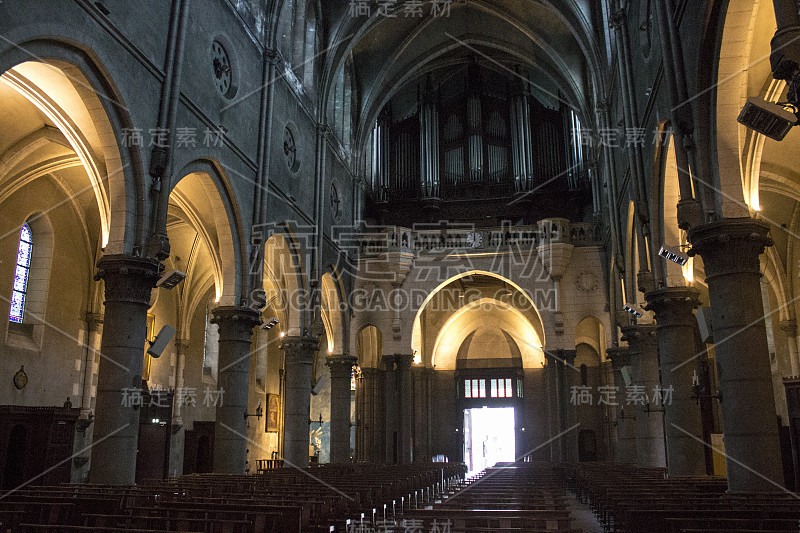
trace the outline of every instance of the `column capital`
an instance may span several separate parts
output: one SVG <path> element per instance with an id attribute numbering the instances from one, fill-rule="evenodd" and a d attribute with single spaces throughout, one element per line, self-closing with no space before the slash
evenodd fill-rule
<path id="1" fill-rule="evenodd" d="M 789 336 L 797 336 L 797 323 L 795 319 L 788 319 L 779 322 L 779 328 Z"/>
<path id="2" fill-rule="evenodd" d="M 265 58 L 268 64 L 278 67 L 282 67 L 284 60 L 280 50 L 273 48 L 266 48 L 264 51 Z"/>
<path id="3" fill-rule="evenodd" d="M 668 287 L 655 290 L 645 294 L 646 304 L 645 309 L 654 311 L 658 327 L 694 325 L 695 319 L 692 311 L 701 305 L 698 289 L 688 287 Z"/>
<path id="4" fill-rule="evenodd" d="M 623 326 L 620 329 L 622 333 L 622 340 L 628 342 L 629 348 L 629 352 L 634 353 L 641 353 L 643 346 L 648 342 L 657 343 L 657 326 L 654 324 L 635 324 Z"/>
<path id="5" fill-rule="evenodd" d="M 384 355 L 382 358 L 383 367 L 387 369 L 392 368 L 399 371 L 409 369 L 411 368 L 413 360 L 413 354 L 391 354 L 389 355 Z"/>
<path id="6" fill-rule="evenodd" d="M 174 345 L 177 353 L 184 353 L 188 348 L 190 343 L 189 339 L 179 338 L 174 338 Z"/>
<path id="7" fill-rule="evenodd" d="M 357 365 L 357 358 L 347 355 L 335 355 L 326 357 L 326 363 L 330 369 L 332 378 L 337 376 L 335 375 L 345 376 L 349 377 L 353 366 Z"/>
<path id="8" fill-rule="evenodd" d="M 617 371 L 629 364 L 629 349 L 625 347 L 612 347 L 608 348 L 606 352 L 608 357 L 611 361 L 613 370 Z"/>
<path id="9" fill-rule="evenodd" d="M 627 8 L 621 8 L 611 13 L 611 18 L 609 24 L 612 28 L 616 29 L 620 27 L 625 25 L 627 21 Z"/>
<path id="10" fill-rule="evenodd" d="M 315 355 L 319 348 L 319 340 L 313 337 L 296 336 L 292 337 L 285 337 L 281 342 L 279 348 L 284 351 L 287 365 L 295 363 L 302 364 L 311 364 Z"/>
<path id="11" fill-rule="evenodd" d="M 89 331 L 98 331 L 99 326 L 103 324 L 104 316 L 102 313 L 98 313 L 86 312 L 85 318 L 87 325 Z"/>
<path id="12" fill-rule="evenodd" d="M 95 280 L 103 279 L 105 283 L 105 297 L 107 301 L 127 302 L 137 304 L 149 305 L 151 297 L 151 292 L 159 278 L 164 265 L 153 259 L 123 255 L 105 255 L 97 263 L 98 270 L 95 276 Z"/>
<path id="13" fill-rule="evenodd" d="M 773 241 L 769 235 L 769 226 L 762 221 L 746 217 L 744 218 L 728 218 L 695 227 L 690 230 L 688 236 L 692 246 L 689 255 L 700 254 L 703 259 L 707 280 L 716 276 L 741 272 L 760 273 L 760 256 L 768 246 L 772 246 Z"/>
<path id="14" fill-rule="evenodd" d="M 240 340 L 249 339 L 252 334 L 253 327 L 261 324 L 260 312 L 247 307 L 227 306 L 220 306 L 213 310 L 213 316 L 210 322 L 219 326 L 220 340 Z"/>

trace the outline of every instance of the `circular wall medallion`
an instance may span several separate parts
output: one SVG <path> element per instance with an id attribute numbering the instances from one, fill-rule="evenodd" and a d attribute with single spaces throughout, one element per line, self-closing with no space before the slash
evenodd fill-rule
<path id="1" fill-rule="evenodd" d="M 212 59 L 214 82 L 217 89 L 222 96 L 230 99 L 233 95 L 233 69 L 231 61 L 227 51 L 219 40 L 214 40 L 212 44 Z"/>
<path id="2" fill-rule="evenodd" d="M 598 287 L 598 281 L 596 276 L 593 272 L 585 271 L 578 275 L 576 282 L 577 287 L 579 291 L 586 293 L 592 293 L 596 291 Z"/>
<path id="3" fill-rule="evenodd" d="M 342 202 L 341 197 L 335 182 L 332 182 L 330 188 L 330 199 L 331 209 L 332 215 L 335 221 L 339 221 L 342 215 Z"/>
<path id="4" fill-rule="evenodd" d="M 299 167 L 299 162 L 297 156 L 297 146 L 291 129 L 287 126 L 284 132 L 284 138 L 283 147 L 287 165 L 291 171 L 296 172 Z"/>
<path id="5" fill-rule="evenodd" d="M 19 390 L 23 389 L 27 385 L 28 379 L 27 375 L 24 370 L 24 365 L 15 374 L 13 378 L 14 386 Z"/>

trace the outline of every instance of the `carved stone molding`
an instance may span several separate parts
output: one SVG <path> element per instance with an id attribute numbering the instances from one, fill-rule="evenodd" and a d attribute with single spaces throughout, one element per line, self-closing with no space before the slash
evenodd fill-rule
<path id="1" fill-rule="evenodd" d="M 649 292 L 645 296 L 647 303 L 645 309 L 654 311 L 656 321 L 659 327 L 680 326 L 692 326 L 696 322 L 693 312 L 700 304 L 699 291 L 692 287 L 668 287 Z"/>
<path id="2" fill-rule="evenodd" d="M 304 364 L 311 365 L 315 355 L 319 348 L 319 342 L 316 338 L 310 337 L 287 337 L 282 340 L 280 347 L 285 353 L 285 361 L 287 365 L 296 364 Z"/>
<path id="3" fill-rule="evenodd" d="M 771 246 L 773 242 L 769 235 L 769 226 L 758 220 L 747 218 L 731 218 L 713 222 L 692 228 L 689 232 L 689 239 L 692 245 L 691 255 L 698 254 L 702 256 L 707 280 L 717 276 L 740 273 L 760 273 L 760 256 L 766 247 Z"/>
<path id="4" fill-rule="evenodd" d="M 105 301 L 126 302 L 144 305 L 149 305 L 151 297 L 151 292 L 160 276 L 163 266 L 160 262 L 150 259 L 125 255 L 105 255 L 97 263 L 98 270 L 95 276 L 95 280 L 105 280 Z"/>
<path id="5" fill-rule="evenodd" d="M 253 327 L 261 324 L 260 313 L 248 307 L 222 306 L 213 310 L 213 316 L 210 322 L 219 326 L 219 335 L 220 341 L 246 341 L 250 339 Z"/>

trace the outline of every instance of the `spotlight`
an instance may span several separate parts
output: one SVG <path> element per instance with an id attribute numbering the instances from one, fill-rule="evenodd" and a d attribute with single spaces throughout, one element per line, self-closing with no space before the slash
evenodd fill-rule
<path id="1" fill-rule="evenodd" d="M 164 273 L 155 286 L 169 290 L 173 289 L 176 286 L 186 278 L 187 274 L 177 270 L 171 270 Z"/>
<path id="2" fill-rule="evenodd" d="M 688 256 L 679 249 L 665 245 L 660 248 L 658 255 L 667 259 L 683 267 L 688 261 Z"/>
<path id="3" fill-rule="evenodd" d="M 631 314 L 637 318 L 641 318 L 644 314 L 644 310 L 640 306 L 636 304 L 630 304 L 626 303 L 623 307 L 623 310 Z"/>
<path id="4" fill-rule="evenodd" d="M 738 122 L 749 128 L 770 138 L 779 141 L 783 140 L 793 126 L 798 125 L 798 119 L 795 113 L 789 111 L 780 105 L 766 101 L 756 97 L 749 97 L 738 118 Z"/>
<path id="5" fill-rule="evenodd" d="M 262 329 L 267 330 L 271 329 L 273 327 L 279 324 L 279 319 L 275 318 L 271 318 L 266 324 L 262 326 Z"/>

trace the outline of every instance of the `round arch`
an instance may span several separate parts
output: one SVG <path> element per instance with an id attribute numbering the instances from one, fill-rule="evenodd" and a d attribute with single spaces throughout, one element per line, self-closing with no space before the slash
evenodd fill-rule
<path id="1" fill-rule="evenodd" d="M 383 354 L 383 335 L 381 331 L 377 326 L 370 324 L 365 324 L 358 332 L 356 336 L 356 355 L 359 366 L 363 368 L 376 368 L 380 365 L 380 360 Z"/>
<path id="2" fill-rule="evenodd" d="M 540 338 L 531 322 L 522 312 L 505 302 L 491 298 L 481 298 L 465 305 L 451 315 L 438 332 L 431 357 L 430 366 L 438 370 L 456 370 L 459 350 L 468 338 L 491 324 L 492 328 L 500 330 L 506 338 L 510 340 L 509 345 L 513 344 L 519 353 L 523 368 L 540 368 L 544 363 L 544 354 Z"/>
<path id="3" fill-rule="evenodd" d="M 466 277 L 478 275 L 488 276 L 508 285 L 523 297 L 535 314 L 535 319 L 531 322 L 541 346 L 545 346 L 545 333 L 542 318 L 534 302 L 528 293 L 512 280 L 498 274 L 484 270 L 471 270 L 456 275 L 441 283 L 430 291 L 417 310 L 413 323 L 411 340 L 411 347 L 413 351 L 421 353 L 421 317 L 424 310 L 429 303 L 436 295 L 440 291 L 452 283 Z"/>

